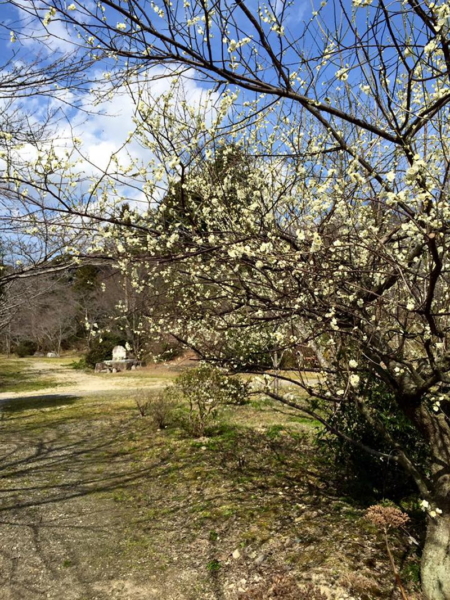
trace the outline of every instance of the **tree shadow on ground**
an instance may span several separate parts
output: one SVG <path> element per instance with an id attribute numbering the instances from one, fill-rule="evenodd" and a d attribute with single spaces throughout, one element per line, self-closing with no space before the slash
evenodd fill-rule
<path id="1" fill-rule="evenodd" d="M 259 514 L 259 498 L 264 495 L 264 503 L 277 503 L 277 489 L 283 485 L 286 494 L 295 494 L 293 465 L 286 469 L 283 461 L 293 459 L 285 456 L 288 442 L 280 444 L 264 435 L 231 427 L 206 440 L 189 439 L 179 431 L 157 432 L 148 419 L 130 416 L 130 412 L 102 414 L 101 406 L 93 418 L 80 419 L 76 396 L 44 395 L 11 401 L 4 409 L 7 417 L 1 422 L 2 432 L 0 448 L 0 522 L 10 532 L 11 538 L 24 536 L 39 555 L 46 556 L 48 574 L 55 578 L 50 559 L 52 552 L 49 536 L 67 538 L 84 534 L 87 540 L 108 535 L 113 541 L 122 530 L 130 528 L 133 544 L 145 545 L 147 539 L 176 540 L 180 533 L 187 546 L 194 544 L 193 555 L 203 556 L 195 545 L 204 532 L 217 528 L 224 537 L 231 535 L 236 518 L 250 519 Z M 222 563 L 223 544 L 211 544 L 206 540 L 207 551 L 199 568 L 216 599 L 224 598 L 222 572 L 207 566 Z M 179 541 L 168 550 L 168 556 L 183 549 Z M 78 523 L 76 510 L 81 510 L 88 524 Z M 18 576 L 11 574 L 12 580 L 19 585 Z M 14 556 L 6 546 L 3 553 Z"/>
<path id="2" fill-rule="evenodd" d="M 43 395 L 17 397 L 10 399 L 0 401 L 0 410 L 5 413 L 18 413 L 29 410 L 40 410 L 48 408 L 55 408 L 67 406 L 75 403 L 80 397 L 72 395 L 52 394 L 41 394 Z"/>
<path id="3" fill-rule="evenodd" d="M 285 556 L 272 545 L 271 538 L 289 536 L 293 551 L 308 568 L 310 555 L 322 565 L 332 550 L 332 544 L 321 545 L 338 519 L 344 519 L 333 504 L 338 500 L 332 477 L 318 472 L 314 448 L 309 437 L 279 426 L 256 430 L 247 427 L 221 426 L 209 438 L 191 439 L 176 428 L 157 432 L 149 419 L 137 417 L 126 411 L 98 406 L 96 413 L 80 416 L 75 397 L 52 395 L 23 400 L 22 409 L 40 416 L 40 420 L 27 422 L 18 405 L 0 425 L 3 429 L 0 446 L 0 522 L 13 536 L 27 535 L 35 552 L 45 556 L 51 579 L 60 578 L 51 565 L 55 535 L 70 549 L 75 543 L 98 544 L 101 552 L 105 546 L 109 557 L 119 546 L 122 553 L 132 552 L 132 561 L 141 560 L 151 569 L 168 569 L 175 558 L 178 572 L 197 570 L 207 583 L 209 591 L 218 600 L 227 597 L 224 592 L 233 559 L 230 554 L 237 546 L 260 553 L 264 550 L 275 562 Z M 335 531 L 334 545 L 350 544 L 352 528 L 363 513 L 346 511 L 342 532 Z M 11 579 L 19 585 L 19 576 L 11 572 Z M 87 573 L 91 568 L 80 560 Z M 13 554 L 7 547 L 2 552 Z M 311 544 L 318 546 L 313 553 Z"/>

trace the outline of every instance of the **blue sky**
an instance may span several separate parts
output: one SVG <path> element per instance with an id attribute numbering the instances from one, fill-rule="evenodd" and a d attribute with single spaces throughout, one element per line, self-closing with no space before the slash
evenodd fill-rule
<path id="1" fill-rule="evenodd" d="M 78 90 L 61 90 L 49 96 L 32 96 L 17 100 L 13 108 L 23 112 L 37 128 L 44 120 L 49 109 L 55 111 L 58 118 L 53 127 L 54 142 L 60 152 L 73 149 L 72 136 L 82 139 L 82 145 L 76 145 L 85 160 L 78 170 L 93 178 L 98 177 L 107 166 L 110 156 L 122 147 L 130 131 L 134 129 L 135 106 L 127 90 L 122 87 L 105 96 L 102 102 L 93 107 L 90 78 L 102 80 L 110 64 L 96 63 L 91 69 L 81 74 L 85 79 L 85 85 Z M 47 33 L 40 20 L 21 15 L 11 2 L 0 2 L 0 64 L 4 71 L 32 62 L 39 56 L 43 62 L 49 64 L 73 49 L 73 43 L 78 41 L 73 30 L 69 31 L 56 19 L 49 23 Z M 341 63 L 341 58 L 337 55 L 331 65 L 319 75 L 316 92 L 325 96 L 327 79 L 331 81 L 329 94 L 333 102 L 338 102 L 341 82 L 335 78 L 336 70 L 347 65 Z M 302 20 L 308 21 L 311 16 L 311 6 L 304 0 L 294 0 L 285 23 L 287 29 L 298 35 L 302 28 Z M 191 103 L 198 106 L 203 96 L 206 83 L 198 80 L 195 76 L 185 80 L 186 95 Z M 144 164 L 151 158 L 151 154 L 135 141 L 128 146 L 132 157 Z M 330 0 L 329 5 L 322 7 L 317 3 L 325 22 L 332 25 L 334 20 L 333 6 L 339 6 Z M 155 97 L 167 90 L 170 82 L 166 79 L 159 79 L 150 86 Z M 136 202 L 145 201 L 144 195 L 137 189 L 123 188 L 122 192 L 124 196 Z M 218 57 L 223 49 L 228 47 L 229 39 L 224 41 L 218 35 L 214 41 L 213 50 Z M 360 94 L 358 76 L 349 71 L 348 84 L 354 84 L 355 93 Z M 123 18 L 109 13 L 111 27 L 116 28 Z M 370 8 L 361 10 L 358 14 L 358 24 L 363 24 Z M 34 148 L 25 146 L 21 151 L 25 157 L 33 156 Z M 237 39 L 246 34 L 231 30 L 228 37 Z M 164 74 L 163 67 L 157 65 L 152 72 L 155 76 Z M 315 40 L 311 34 L 305 43 L 313 50 Z M 245 4 L 255 10 L 258 4 L 257 0 L 250 0 Z M 87 189 L 81 185 L 72 193 L 81 195 Z M 274 78 L 273 68 L 265 72 L 268 79 Z M 276 48 L 277 34 L 271 31 L 270 35 Z M 357 57 L 349 53 L 346 58 L 350 64 Z M 6 101 L 2 98 L 0 85 L 0 108 L 4 108 Z M 295 55 L 291 53 L 292 60 L 291 71 L 295 69 Z M 282 1 L 277 0 L 276 10 L 282 10 Z M 249 22 L 241 16 L 237 26 Z M 120 151 L 124 163 L 128 160 L 124 151 Z M 357 109 L 364 108 L 365 96 L 362 100 Z M 26 6 L 28 0 L 14 0 Z M 14 32 L 15 41 L 11 42 L 11 31 Z M 0 173 L 4 166 L 0 157 Z M 0 133 L 3 125 L 0 118 Z M 81 7 L 89 3 L 79 3 Z M 420 32 L 416 40 L 422 38 Z M 120 29 L 115 32 L 121 36 Z M 312 69 L 315 74 L 314 63 Z"/>
<path id="2" fill-rule="evenodd" d="M 73 134 L 83 140 L 82 150 L 91 163 L 87 168 L 94 172 L 92 164 L 104 167 L 109 156 L 120 147 L 133 127 L 134 105 L 124 88 L 118 89 L 92 110 L 91 103 L 90 84 L 80 91 L 72 90 L 60 92 L 52 98 L 31 97 L 20 102 L 22 109 L 38 122 L 44 117 L 48 108 L 58 110 L 61 118 L 55 129 L 55 138 L 64 148 Z M 73 29 L 68 32 L 65 27 L 57 18 L 48 24 L 49 38 L 41 22 L 28 16 L 20 18 L 19 10 L 7 1 L 0 4 L 0 56 L 4 65 L 10 57 L 15 61 L 32 61 L 39 53 L 45 61 L 53 61 L 73 48 L 73 41 L 77 41 Z M 295 1 L 289 5 L 285 28 L 297 33 L 302 29 L 301 20 L 310 20 L 311 6 L 305 0 Z M 341 58 L 337 58 L 320 76 L 318 91 L 325 90 L 322 86 L 329 77 L 331 81 L 330 97 L 339 97 L 340 82 L 334 79 L 337 69 L 348 66 L 340 62 Z M 194 78 L 185 85 L 193 104 L 199 103 L 204 85 Z M 333 7 L 338 4 L 331 2 L 322 8 L 320 3 L 316 3 L 326 23 L 332 24 L 334 19 Z M 111 67 L 104 63 L 98 63 L 84 75 L 102 79 L 103 73 Z M 217 35 L 213 43 L 213 50 L 217 56 L 229 45 Z M 167 89 L 168 82 L 161 79 L 151 85 L 156 96 Z M 116 27 L 124 18 L 110 12 L 106 14 L 112 27 Z M 134 144 L 131 151 L 144 160 L 146 156 L 138 144 Z M 72 14 L 82 13 L 82 8 L 96 4 L 73 1 L 80 8 Z M 245 34 L 231 29 L 228 38 L 241 38 Z M 274 0 L 273 5 L 277 13 L 283 8 L 282 0 Z M 250 0 L 245 4 L 255 11 L 258 4 L 257 0 Z M 362 25 L 368 11 L 362 9 L 358 18 Z M 241 14 L 237 26 L 248 24 L 248 19 Z M 270 36 L 276 49 L 278 39 L 276 33 L 271 32 Z M 291 53 L 291 71 L 295 69 L 295 54 Z M 274 78 L 274 70 L 269 69 L 265 75 L 269 79 Z M 311 34 L 305 43 L 313 47 L 314 40 Z M 11 30 L 17 39 L 14 43 L 9 40 Z M 162 67 L 156 66 L 154 74 L 162 74 Z M 348 78 L 352 82 L 353 75 L 350 70 Z M 27 0 L 19 0 L 27 7 Z M 356 57 L 348 55 L 349 62 Z M 270 24 L 265 27 L 270 32 Z M 116 31 L 119 38 L 122 32 Z"/>

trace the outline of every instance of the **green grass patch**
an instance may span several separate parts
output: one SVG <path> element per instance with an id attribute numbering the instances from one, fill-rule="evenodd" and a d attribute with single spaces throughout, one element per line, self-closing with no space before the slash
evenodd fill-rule
<path id="1" fill-rule="evenodd" d="M 404 566 L 401 573 L 402 579 L 409 581 L 416 584 L 420 584 L 420 564 L 419 560 L 414 560 L 416 561 L 409 562 Z"/>
<path id="2" fill-rule="evenodd" d="M 0 392 L 9 391 L 9 387 L 16 385 L 25 375 L 28 366 L 26 361 L 0 358 Z"/>
<path id="3" fill-rule="evenodd" d="M 267 409 L 268 408 L 272 408 L 275 404 L 274 400 L 268 397 L 261 397 L 253 399 L 249 402 L 250 406 L 257 410 Z"/>
<path id="4" fill-rule="evenodd" d="M 49 358 L 45 356 L 43 357 L 37 356 L 39 357 L 28 357 L 25 359 L 28 363 L 32 364 L 33 362 L 37 362 L 41 364 L 44 363 L 50 365 L 63 365 L 67 366 L 71 364 L 75 360 L 79 359 L 79 356 L 73 355 L 68 356 L 58 357 L 53 358 Z"/>
<path id="5" fill-rule="evenodd" d="M 34 380 L 35 379 L 29 379 L 25 377 L 24 380 L 19 380 L 14 382 L 10 382 L 8 385 L 0 387 L 0 392 L 6 392 L 23 393 L 42 390 L 46 389 L 55 388 L 61 385 L 56 379 L 50 378 L 46 378 Z"/>
<path id="6" fill-rule="evenodd" d="M 293 416 L 289 418 L 289 422 L 299 423 L 301 424 L 310 426 L 316 428 L 322 428 L 323 426 L 321 422 L 313 418 L 307 417 L 301 417 Z"/>
<path id="7" fill-rule="evenodd" d="M 0 393 L 11 392 L 17 393 L 34 391 L 38 391 L 44 389 L 56 387 L 58 383 L 53 377 L 43 377 L 36 371 L 29 370 L 30 362 L 28 359 L 24 360 L 16 359 L 0 358 Z"/>
<path id="8" fill-rule="evenodd" d="M 216 572 L 220 570 L 221 568 L 221 563 L 217 560 L 216 559 L 209 561 L 207 564 L 207 570 L 210 572 Z"/>

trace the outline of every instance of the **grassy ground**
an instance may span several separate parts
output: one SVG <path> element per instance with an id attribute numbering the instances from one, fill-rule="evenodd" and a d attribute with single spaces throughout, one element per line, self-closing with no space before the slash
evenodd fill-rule
<path id="1" fill-rule="evenodd" d="M 87 369 L 73 369 L 74 357 L 54 358 L 30 357 L 24 359 L 8 358 L 0 355 L 0 402 L 21 395 L 37 395 L 41 390 L 43 394 L 51 395 L 56 391 L 63 395 L 80 395 L 104 393 L 114 393 L 120 390 L 125 394 L 131 390 L 163 387 L 174 378 L 175 373 L 165 366 L 154 366 L 149 368 L 113 374 L 97 373 Z"/>
<path id="2" fill-rule="evenodd" d="M 0 549 L 1 597 L 7 600 L 34 600 L 40 598 L 76 600 L 209 600 L 266 599 L 271 582 L 292 579 L 303 584 L 311 581 L 330 598 L 379 599 L 396 598 L 382 539 L 364 517 L 364 508 L 351 499 L 341 497 L 336 474 L 319 461 L 311 433 L 317 425 L 263 399 L 228 411 L 209 437 L 193 440 L 177 424 L 159 432 L 150 417 L 139 417 L 132 395 L 86 397 L 60 396 L 56 394 L 18 399 L 2 405 L 0 448 Z M 403 532 L 393 537 L 394 554 L 412 591 L 417 572 L 415 549 Z M 296 600 L 301 596 L 284 596 Z"/>
<path id="3" fill-rule="evenodd" d="M 51 387 L 56 387 L 58 383 L 53 377 L 40 377 L 28 368 L 30 364 L 30 359 L 19 359 L 0 357 L 0 392 L 22 392 L 35 391 Z"/>

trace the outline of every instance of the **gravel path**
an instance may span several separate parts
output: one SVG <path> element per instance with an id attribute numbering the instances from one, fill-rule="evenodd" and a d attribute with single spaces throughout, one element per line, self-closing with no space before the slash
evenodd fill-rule
<path id="1" fill-rule="evenodd" d="M 127 391 L 131 392 L 141 388 L 161 388 L 167 381 L 167 369 L 152 369 L 152 377 L 146 377 L 143 371 L 138 371 L 139 375 L 134 376 L 129 373 L 103 374 L 90 373 L 79 370 L 75 370 L 67 365 L 58 363 L 56 358 L 54 363 L 33 361 L 30 365 L 30 370 L 35 371 L 37 379 L 49 377 L 57 384 L 50 387 L 28 392 L 0 392 L 0 401 L 4 401 L 19 398 L 24 398 L 49 395 L 48 394 L 86 396 L 99 393 L 104 394 L 113 394 L 119 391 Z M 160 372 L 161 379 L 157 378 Z"/>

